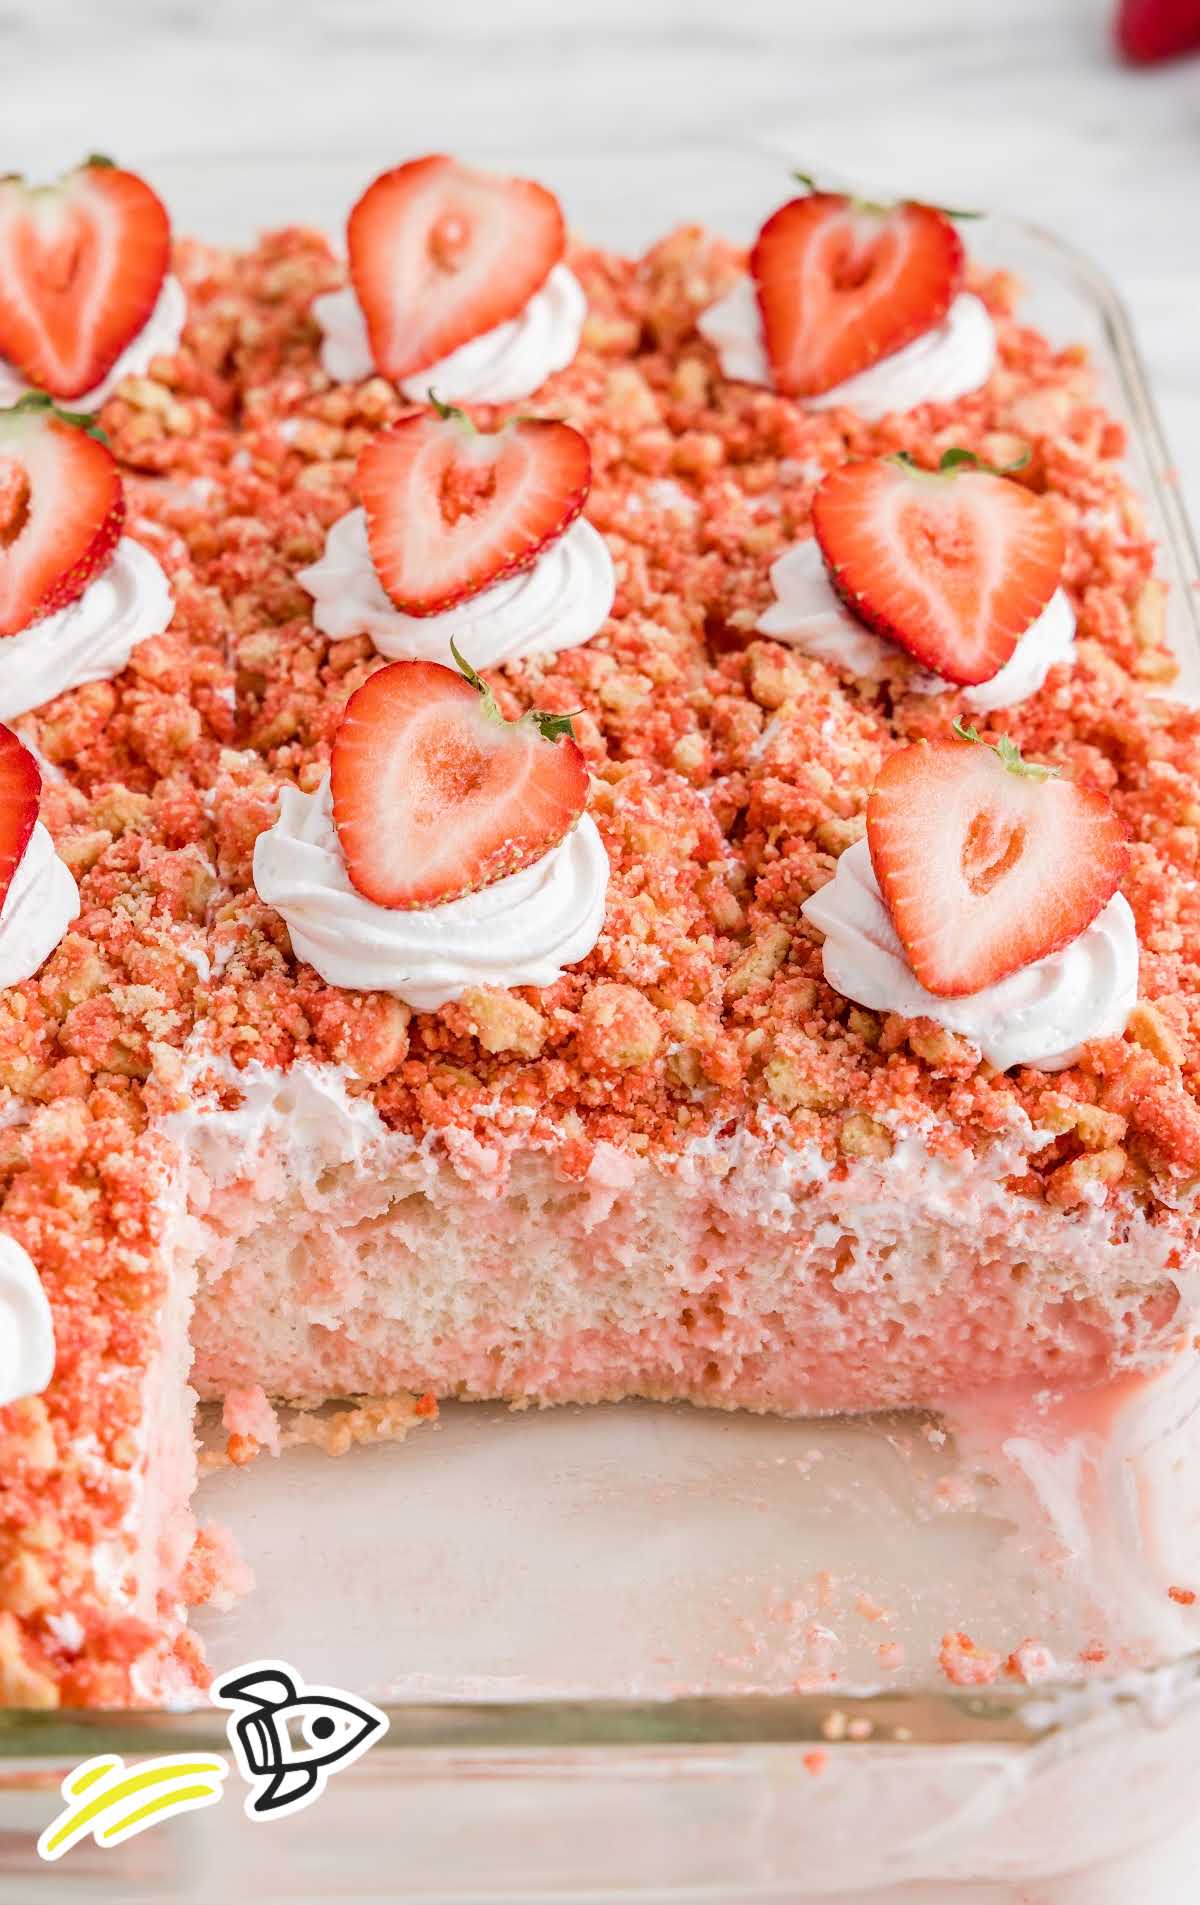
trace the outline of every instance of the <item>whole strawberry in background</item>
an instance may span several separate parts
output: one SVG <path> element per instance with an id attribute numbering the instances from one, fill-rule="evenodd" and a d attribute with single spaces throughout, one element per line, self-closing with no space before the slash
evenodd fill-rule
<path id="1" fill-rule="evenodd" d="M 1200 49 L 1200 0 L 1120 0 L 1115 21 L 1115 35 L 1118 48 L 1127 60 L 1140 64 L 1154 63 Z"/>

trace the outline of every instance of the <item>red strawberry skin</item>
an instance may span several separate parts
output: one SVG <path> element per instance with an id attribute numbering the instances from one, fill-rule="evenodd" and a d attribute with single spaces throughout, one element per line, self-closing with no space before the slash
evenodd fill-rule
<path id="1" fill-rule="evenodd" d="M 765 347 L 777 391 L 798 398 L 820 395 L 897 351 L 941 321 L 962 285 L 965 267 L 962 244 L 950 218 L 934 207 L 907 201 L 890 208 L 866 207 L 842 195 L 816 192 L 787 202 L 762 226 L 749 261 L 761 314 Z"/>
<path id="2" fill-rule="evenodd" d="M 0 352 L 32 386 L 64 400 L 81 396 L 97 386 L 148 319 L 157 300 L 169 262 L 170 228 L 167 211 L 150 187 L 139 177 L 102 161 L 89 161 L 49 188 L 32 188 L 19 178 L 0 180 Z"/>
<path id="3" fill-rule="evenodd" d="M 582 509 L 590 488 L 591 464 L 587 440 L 569 425 L 551 420 L 520 420 L 495 433 L 477 432 L 459 412 L 443 417 L 429 411 L 411 416 L 368 444 L 359 458 L 357 477 L 373 564 L 388 595 L 404 613 L 417 616 L 435 615 L 532 566 L 546 547 L 561 536 Z"/>
<path id="4" fill-rule="evenodd" d="M 365 316 L 374 360 L 382 375 L 399 380 L 433 364 L 473 338 L 518 315 L 565 253 L 566 233 L 561 208 L 553 194 L 535 182 L 494 176 L 471 170 L 449 156 L 435 155 L 408 162 L 376 179 L 351 210 L 347 231 L 350 276 Z"/>
<path id="5" fill-rule="evenodd" d="M 125 498 L 118 464 L 105 444 L 34 396 L 0 413 L 0 637 L 10 636 L 74 602 L 109 562 L 125 521 Z"/>
<path id="6" fill-rule="evenodd" d="M 545 739 L 531 715 L 515 723 L 501 720 L 489 698 L 455 670 L 422 660 L 399 660 L 380 669 L 350 697 L 332 749 L 331 780 L 334 820 L 350 881 L 363 896 L 384 908 L 407 909 L 435 906 L 490 884 L 538 860 L 564 837 L 585 809 L 588 787 L 587 763 L 573 738 Z"/>
<path id="7" fill-rule="evenodd" d="M 991 746 L 950 739 L 906 746 L 887 760 L 867 803 L 867 836 L 873 868 L 888 911 L 916 977 L 929 993 L 946 998 L 972 994 L 1065 947 L 1083 933 L 1117 891 L 1127 867 L 1128 851 L 1121 821 L 1102 794 L 1058 778 L 1038 779 L 1006 767 Z"/>
<path id="8" fill-rule="evenodd" d="M 1200 0 L 1121 0 L 1116 16 L 1115 31 L 1118 48 L 1126 59 L 1136 64 L 1148 64 L 1175 57 L 1200 48 Z"/>
<path id="9" fill-rule="evenodd" d="M 925 472 L 886 458 L 840 465 L 824 479 L 813 500 L 813 527 L 833 585 L 859 621 L 893 641 L 948 681 L 971 686 L 991 679 L 1012 656 L 1020 638 L 1043 611 L 1060 583 L 1065 556 L 1065 535 L 1057 518 L 1045 500 L 1009 478 L 965 466 L 946 472 Z"/>
<path id="10" fill-rule="evenodd" d="M 41 775 L 35 758 L 12 730 L 0 724 L 0 907 L 3 906 L 37 820 L 41 788 Z"/>

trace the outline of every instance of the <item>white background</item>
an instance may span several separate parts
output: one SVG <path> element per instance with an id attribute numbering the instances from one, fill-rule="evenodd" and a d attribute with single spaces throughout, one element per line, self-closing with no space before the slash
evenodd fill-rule
<path id="1" fill-rule="evenodd" d="M 436 147 L 538 144 L 592 148 L 759 135 L 784 138 L 807 170 L 829 169 L 890 189 L 1031 215 L 1071 238 L 1106 267 L 1130 305 L 1195 518 L 1200 517 L 1200 59 L 1148 72 L 1124 70 L 1109 53 L 1109 0 L 610 0 L 579 6 L 568 0 L 73 0 L 8 0 L 0 11 L 4 168 L 52 171 L 95 148 L 148 168 L 164 156 L 303 151 L 310 155 L 393 144 L 397 157 Z"/>

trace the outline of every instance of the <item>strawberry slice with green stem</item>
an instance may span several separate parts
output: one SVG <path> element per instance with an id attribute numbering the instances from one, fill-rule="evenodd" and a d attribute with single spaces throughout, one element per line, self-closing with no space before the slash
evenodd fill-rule
<path id="1" fill-rule="evenodd" d="M 589 770 L 571 729 L 572 716 L 531 710 L 514 722 L 503 718 L 489 688 L 451 645 L 459 671 L 425 660 L 399 660 L 378 670 L 349 699 L 332 747 L 331 782 L 334 821 L 350 881 L 362 895 L 384 908 L 407 909 L 437 906 L 489 885 L 541 859 L 566 836 L 586 808 Z"/>
<path id="2" fill-rule="evenodd" d="M 38 816 L 41 787 L 41 775 L 36 759 L 15 733 L 6 726 L 0 725 L 0 909 L 7 898 L 13 879 L 23 857 Z"/>
<path id="3" fill-rule="evenodd" d="M 430 155 L 388 171 L 372 183 L 350 212 L 347 231 L 350 276 L 366 321 L 374 361 L 381 374 L 397 381 L 434 364 L 472 339 L 519 315 L 565 253 L 566 233 L 561 207 L 553 194 L 536 182 L 492 175 L 470 169 L 447 155 Z"/>
<path id="4" fill-rule="evenodd" d="M 895 352 L 942 321 L 964 281 L 964 249 L 951 218 L 967 215 L 912 201 L 886 205 L 813 189 L 779 208 L 763 225 L 751 253 L 750 268 L 761 316 L 765 349 L 777 391 L 798 398 L 821 395 Z"/>
<path id="5" fill-rule="evenodd" d="M 590 488 L 591 463 L 587 440 L 570 425 L 550 419 L 518 418 L 494 432 L 478 431 L 463 411 L 438 402 L 431 391 L 433 411 L 413 414 L 370 442 L 361 453 L 356 474 L 373 564 L 388 597 L 407 615 L 426 616 L 439 613 L 532 566 L 546 547 L 559 538 L 581 512 Z"/>
<path id="6" fill-rule="evenodd" d="M 89 417 L 59 410 L 44 393 L 29 393 L 12 408 L 0 411 L 0 637 L 10 636 L 71 604 L 109 563 L 125 522 L 125 499 L 118 463 Z"/>
<path id="7" fill-rule="evenodd" d="M 169 264 L 170 220 L 159 198 L 141 178 L 95 156 L 51 186 L 32 187 L 19 177 L 0 179 L 0 354 L 32 385 L 64 400 L 80 397 L 98 385 L 152 314 Z"/>
<path id="8" fill-rule="evenodd" d="M 1012 656 L 1022 635 L 1041 614 L 1061 583 L 1066 536 L 1048 501 L 962 450 L 946 451 L 936 472 L 919 469 L 904 455 L 844 464 L 826 475 L 813 500 L 813 528 L 833 586 L 859 621 L 893 641 L 947 681 L 972 686 L 992 679 Z"/>
<path id="9" fill-rule="evenodd" d="M 1024 761 L 1018 748 L 1003 736 L 995 745 L 981 740 L 975 729 L 955 723 L 955 739 L 907 745 L 887 759 L 867 803 L 867 836 L 872 865 L 888 912 L 915 975 L 928 992 L 944 998 L 973 994 L 1060 950 L 1084 932 L 1116 893 L 1127 868 L 1128 848 L 1121 820 L 1103 794 L 1059 777 L 1054 768 Z"/>

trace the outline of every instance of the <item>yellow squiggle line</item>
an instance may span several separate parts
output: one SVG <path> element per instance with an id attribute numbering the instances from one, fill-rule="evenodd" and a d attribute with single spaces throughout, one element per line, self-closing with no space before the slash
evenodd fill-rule
<path id="1" fill-rule="evenodd" d="M 119 1833 L 128 1831 L 147 1818 L 194 1799 L 210 1798 L 217 1799 L 221 1797 L 221 1788 L 203 1783 L 159 1795 L 125 1817 L 104 1827 L 98 1835 L 102 1840 L 111 1840 Z"/>
<path id="2" fill-rule="evenodd" d="M 79 1832 L 121 1800 L 177 1777 L 205 1773 L 223 1775 L 226 1770 L 221 1762 L 216 1760 L 168 1762 L 140 1770 L 115 1783 L 78 1809 L 70 1809 L 53 1835 L 45 1841 L 45 1852 L 52 1855 L 70 1835 Z M 84 1789 L 94 1783 L 88 1778 Z"/>
<path id="3" fill-rule="evenodd" d="M 99 1758 L 86 1769 L 71 1777 L 63 1790 L 77 1796 L 81 1794 L 94 1784 L 96 1780 L 111 1772 L 122 1763 L 118 1755 L 107 1758 Z"/>

